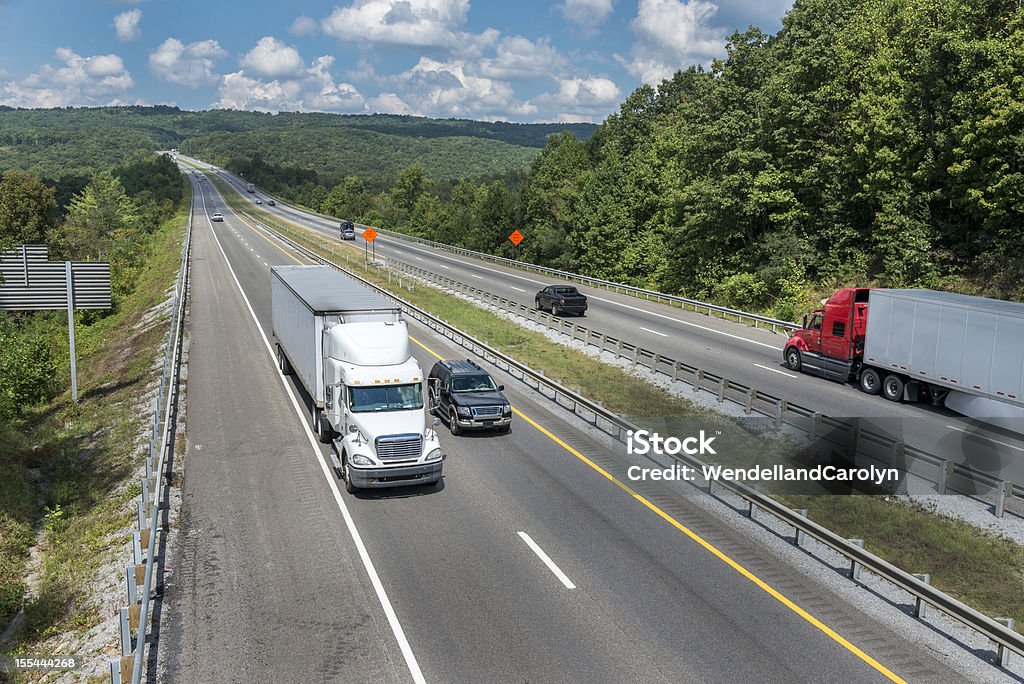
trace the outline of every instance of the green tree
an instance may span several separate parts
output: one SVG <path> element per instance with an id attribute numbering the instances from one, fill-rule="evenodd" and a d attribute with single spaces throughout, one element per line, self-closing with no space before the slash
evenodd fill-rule
<path id="1" fill-rule="evenodd" d="M 13 171 L 7 171 L 0 182 L 0 252 L 16 244 L 30 244 L 48 243 L 51 237 L 51 232 L 55 225 L 55 211 L 56 207 L 53 188 L 46 186 L 35 174 Z"/>

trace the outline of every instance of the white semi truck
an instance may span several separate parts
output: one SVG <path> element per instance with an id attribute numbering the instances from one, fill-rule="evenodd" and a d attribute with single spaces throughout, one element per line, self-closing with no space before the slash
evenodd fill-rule
<path id="1" fill-rule="evenodd" d="M 283 374 L 293 373 L 312 398 L 311 423 L 321 442 L 334 444 L 331 456 L 335 470 L 345 481 L 347 490 L 440 483 L 444 458 L 434 425 L 427 426 L 423 396 L 424 374 L 411 352 L 407 329 L 398 306 L 328 266 L 276 266 L 271 269 L 272 320 L 278 363 Z"/>

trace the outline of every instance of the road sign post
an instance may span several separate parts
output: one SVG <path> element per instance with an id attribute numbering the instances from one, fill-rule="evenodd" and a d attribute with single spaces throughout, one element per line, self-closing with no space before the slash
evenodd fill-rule
<path id="1" fill-rule="evenodd" d="M 68 316 L 72 400 L 77 402 L 78 396 L 74 314 L 76 309 L 111 309 L 110 264 L 105 262 L 48 262 L 48 251 L 46 245 L 22 245 L 0 254 L 0 310 L 67 310 Z"/>
<path id="2" fill-rule="evenodd" d="M 372 258 L 375 262 L 375 241 L 379 234 L 369 225 L 363 232 L 362 235 L 365 241 L 364 246 L 364 259 L 366 259 L 367 250 L 372 246 Z"/>
<path id="3" fill-rule="evenodd" d="M 523 241 L 524 237 L 521 232 L 516 229 L 509 235 L 508 239 L 513 243 L 514 247 L 514 259 L 518 261 L 518 248 L 519 244 Z"/>

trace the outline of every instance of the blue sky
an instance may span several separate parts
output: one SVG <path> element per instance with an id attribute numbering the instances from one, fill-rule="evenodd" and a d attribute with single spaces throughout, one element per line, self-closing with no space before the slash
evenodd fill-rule
<path id="1" fill-rule="evenodd" d="M 508 121 L 602 121 L 641 83 L 656 84 L 678 69 L 724 55 L 724 37 L 751 24 L 773 33 L 793 0 L 560 0 L 545 2 L 530 0 L 349 0 L 338 3 L 297 2 L 141 1 L 0 0 L 0 104 L 22 107 L 81 106 L 115 104 L 173 104 L 185 109 L 229 108 L 268 111 L 382 112 Z"/>

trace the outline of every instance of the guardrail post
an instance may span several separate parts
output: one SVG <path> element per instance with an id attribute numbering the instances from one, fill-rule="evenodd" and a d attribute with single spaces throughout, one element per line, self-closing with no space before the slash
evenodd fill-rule
<path id="1" fill-rule="evenodd" d="M 811 425 L 809 434 L 809 438 L 812 442 L 817 439 L 822 419 L 822 414 L 819 412 L 814 412 L 811 417 Z"/>
<path id="2" fill-rule="evenodd" d="M 747 513 L 748 517 L 753 521 L 756 517 L 757 506 L 752 499 L 748 500 Z"/>
<path id="3" fill-rule="evenodd" d="M 850 578 L 858 582 L 861 576 L 862 566 L 855 559 L 851 559 L 850 574 Z M 865 543 L 863 539 L 849 539 L 848 542 L 859 547 L 864 548 Z"/>
<path id="4" fill-rule="evenodd" d="M 704 378 L 705 373 L 703 369 L 698 369 L 695 374 L 694 380 L 693 391 L 696 392 L 700 390 L 700 386 Z M 719 400 L 721 402 L 724 398 L 724 392 L 722 395 L 723 398 Z"/>
<path id="5" fill-rule="evenodd" d="M 847 455 L 851 460 L 856 456 L 861 430 L 860 422 L 855 420 L 851 427 L 851 432 L 849 433 L 847 445 Z"/>
<path id="6" fill-rule="evenodd" d="M 997 662 L 999 666 L 1005 668 L 1009 666 L 1011 652 L 1009 648 L 1002 644 L 998 644 L 997 651 Z M 1012 618 L 996 618 L 996 620 L 1008 628 L 1012 630 L 1015 624 L 1015 620 Z"/>
<path id="7" fill-rule="evenodd" d="M 719 383 L 718 404 L 724 402 L 726 389 L 729 383 L 728 379 L 724 378 L 721 378 Z"/>
<path id="8" fill-rule="evenodd" d="M 680 369 L 681 363 L 680 361 L 676 361 L 673 365 L 673 369 L 672 380 L 674 382 L 678 381 L 678 377 Z"/>
<path id="9" fill-rule="evenodd" d="M 914 616 L 919 619 L 925 619 L 928 605 L 920 596 L 915 597 L 915 603 Z M 929 573 L 923 573 L 919 574 L 915 573 L 913 576 L 924 583 L 930 585 L 931 577 Z"/>
<path id="10" fill-rule="evenodd" d="M 128 607 L 121 607 L 119 611 L 120 642 L 121 644 L 121 655 L 126 656 L 132 654 L 132 639 Z"/>
<path id="11" fill-rule="evenodd" d="M 622 356 L 623 346 L 623 342 L 620 338 L 617 343 L 616 347 L 615 358 L 617 359 Z"/>
<path id="12" fill-rule="evenodd" d="M 780 399 L 777 403 L 776 407 L 775 428 L 781 428 L 783 423 L 783 417 L 788 408 L 788 401 L 784 399 Z"/>
<path id="13" fill-rule="evenodd" d="M 640 347 L 634 346 L 632 361 L 632 365 L 635 367 L 638 364 L 639 352 Z"/>
<path id="14" fill-rule="evenodd" d="M 793 543 L 797 546 L 803 546 L 806 534 L 798 526 L 793 534 Z M 793 511 L 802 518 L 807 518 L 807 508 L 794 508 Z"/>
<path id="15" fill-rule="evenodd" d="M 750 415 L 752 412 L 752 408 L 756 393 L 756 390 L 752 388 L 748 388 L 746 395 L 746 399 L 744 409 L 745 415 Z"/>
<path id="16" fill-rule="evenodd" d="M 949 478 L 953 471 L 953 461 L 942 459 L 939 465 L 939 470 L 936 488 L 938 494 L 945 494 L 947 490 Z"/>
<path id="17" fill-rule="evenodd" d="M 897 441 L 893 443 L 892 464 L 895 467 L 900 467 L 905 458 L 905 443 L 902 441 Z"/>
<path id="18" fill-rule="evenodd" d="M 661 354 L 656 353 L 653 358 L 652 367 L 652 371 L 657 372 L 657 368 L 661 360 Z"/>
<path id="19" fill-rule="evenodd" d="M 1004 517 L 1006 500 L 1013 496 L 1014 485 L 1012 481 L 1001 481 L 998 486 L 996 492 L 996 499 L 994 512 L 997 517 Z"/>

